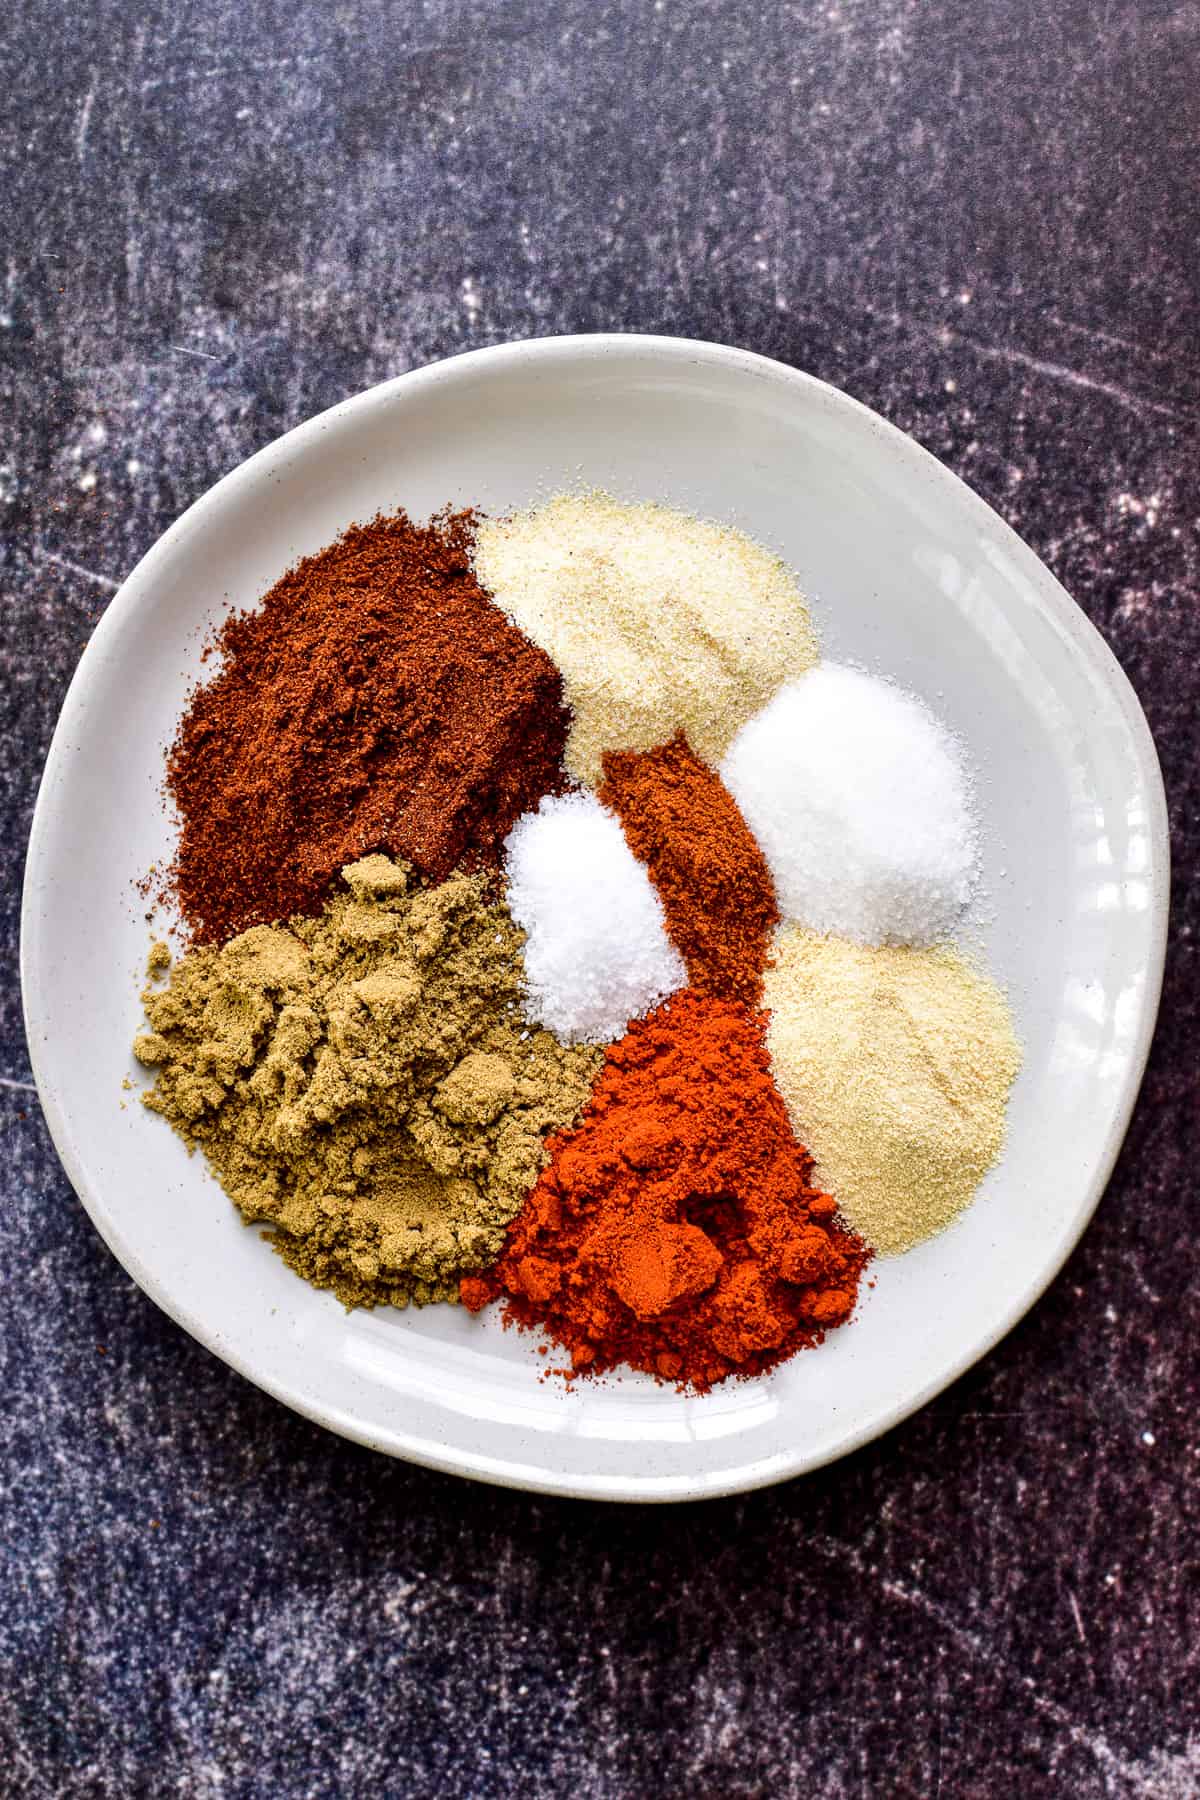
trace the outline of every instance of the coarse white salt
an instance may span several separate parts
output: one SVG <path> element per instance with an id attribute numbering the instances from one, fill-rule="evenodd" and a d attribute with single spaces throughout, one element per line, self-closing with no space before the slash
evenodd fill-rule
<path id="1" fill-rule="evenodd" d="M 622 1035 L 628 1023 L 687 982 L 686 970 L 667 934 L 663 905 L 646 871 L 631 852 L 617 818 L 587 792 L 544 798 L 537 810 L 520 817 L 505 841 L 509 912 L 528 936 L 524 949 L 527 1011 L 566 1043 L 610 1041 Z"/>
<path id="2" fill-rule="evenodd" d="M 973 893 L 979 851 L 967 767 L 960 743 L 919 700 L 889 683 L 848 667 L 825 663 L 787 685 L 738 733 L 721 766 L 721 775 L 768 859 L 782 915 L 822 933 L 836 933 L 863 944 L 933 944 L 950 934 Z"/>

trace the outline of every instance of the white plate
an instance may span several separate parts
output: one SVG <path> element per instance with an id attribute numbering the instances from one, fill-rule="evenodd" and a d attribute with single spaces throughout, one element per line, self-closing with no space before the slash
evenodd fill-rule
<path id="1" fill-rule="evenodd" d="M 683 340 L 607 336 L 530 342 L 468 354 L 376 387 L 294 430 L 221 481 L 163 536 L 119 590 L 81 659 L 52 744 L 34 820 L 24 892 L 22 972 L 31 1057 L 48 1123 L 71 1181 L 110 1247 L 153 1300 L 227 1362 L 298 1411 L 360 1442 L 446 1470 L 556 1493 L 654 1501 L 749 1489 L 817 1466 L 872 1439 L 941 1390 L 1011 1328 L 1059 1269 L 1100 1198 L 1129 1119 L 1153 1029 L 1165 947 L 1168 859 L 1164 797 L 1152 740 L 1132 690 L 1102 640 L 1052 576 L 988 507 L 922 449 L 863 407 L 817 381 L 747 353 Z M 164 1124 L 125 1094 L 148 932 L 132 881 L 172 848 L 159 794 L 163 761 L 209 624 L 261 595 L 294 559 L 326 544 L 351 522 L 401 504 L 419 518 L 448 502 L 505 510 L 565 484 L 600 485 L 629 498 L 655 497 L 741 526 L 797 567 L 829 655 L 859 660 L 923 695 L 967 741 L 981 771 L 986 818 L 987 958 L 1010 991 L 1026 1060 L 1011 1102 L 1009 1152 L 960 1224 L 904 1258 L 877 1263 L 854 1322 L 768 1376 L 689 1399 L 633 1374 L 568 1391 L 546 1379 L 530 1340 L 452 1308 L 348 1314 L 286 1270 Z"/>

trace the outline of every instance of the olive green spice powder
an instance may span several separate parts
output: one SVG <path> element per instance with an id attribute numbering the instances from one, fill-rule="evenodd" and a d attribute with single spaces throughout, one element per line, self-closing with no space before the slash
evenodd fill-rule
<path id="1" fill-rule="evenodd" d="M 457 1299 L 459 1275 L 491 1263 L 545 1160 L 545 1134 L 573 1123 L 589 1095 L 602 1052 L 590 1047 L 565 1048 L 549 1033 L 529 1026 L 519 1011 L 522 935 L 481 876 L 456 875 L 432 889 L 417 886 L 406 867 L 375 854 L 342 870 L 345 884 L 317 919 L 295 917 L 287 926 L 257 926 L 219 948 L 198 947 L 173 966 L 168 985 L 148 988 L 142 997 L 150 1029 L 133 1044 L 137 1058 L 156 1072 L 143 1103 L 164 1115 L 190 1146 L 200 1145 L 224 1189 L 248 1221 L 269 1223 L 273 1245 L 295 1271 L 352 1307 Z"/>

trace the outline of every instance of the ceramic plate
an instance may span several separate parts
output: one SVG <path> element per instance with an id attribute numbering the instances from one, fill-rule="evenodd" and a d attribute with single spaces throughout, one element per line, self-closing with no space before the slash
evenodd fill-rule
<path id="1" fill-rule="evenodd" d="M 995 1343 L 1036 1300 L 1078 1239 L 1106 1183 L 1136 1096 L 1157 1009 L 1166 928 L 1168 857 L 1163 790 L 1150 734 L 1129 683 L 1081 610 L 992 510 L 921 448 L 859 404 L 815 380 L 745 352 L 677 339 L 604 336 L 537 341 L 474 352 L 380 385 L 299 427 L 223 479 L 164 535 L 121 587 L 83 655 L 53 740 L 34 820 L 23 903 L 22 970 L 30 1051 L 45 1114 L 72 1184 L 114 1253 L 155 1302 L 230 1365 L 303 1414 L 362 1443 L 445 1470 L 549 1492 L 630 1500 L 685 1499 L 747 1489 L 813 1468 L 872 1439 L 936 1394 Z M 625 498 L 655 498 L 742 527 L 797 568 L 828 656 L 859 661 L 921 695 L 966 740 L 979 771 L 986 820 L 984 954 L 1011 997 L 1026 1060 L 1011 1100 L 1009 1150 L 959 1224 L 903 1258 L 878 1262 L 854 1323 L 767 1376 L 687 1398 L 634 1374 L 568 1390 L 546 1378 L 531 1340 L 453 1308 L 351 1314 L 289 1273 L 166 1126 L 126 1093 L 148 935 L 134 880 L 172 851 L 160 795 L 163 761 L 210 625 L 262 595 L 292 561 L 325 545 L 351 522 L 401 505 L 420 518 L 449 502 L 502 512 L 568 485 L 602 486 Z"/>

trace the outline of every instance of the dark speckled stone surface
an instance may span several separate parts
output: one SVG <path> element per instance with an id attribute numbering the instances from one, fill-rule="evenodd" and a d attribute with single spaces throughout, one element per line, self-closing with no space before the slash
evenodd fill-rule
<path id="1" fill-rule="evenodd" d="M 3 894 L 1 919 L 0 1792 L 23 1796 L 646 1796 L 1192 1796 L 1200 1792 L 1197 1061 L 1200 298 L 1200 10 L 1154 0 L 845 0 L 759 7 L 740 0 L 567 0 L 129 4 L 18 0 L 5 12 L 0 243 Z M 658 330 L 733 341 L 815 371 L 876 407 L 961 472 L 1047 560 L 1107 636 L 1141 694 L 1164 760 L 1177 861 L 1172 941 L 1160 1030 L 1128 1144 L 1093 1227 L 1048 1296 L 998 1350 L 942 1399 L 882 1441 L 820 1475 L 740 1501 L 658 1512 L 536 1501 L 386 1463 L 288 1415 L 171 1326 L 112 1261 L 69 1192 L 30 1089 L 16 973 L 19 870 L 40 768 L 68 676 L 116 582 L 179 511 L 247 453 L 335 398 L 449 351 L 511 337 L 596 328 Z"/>

